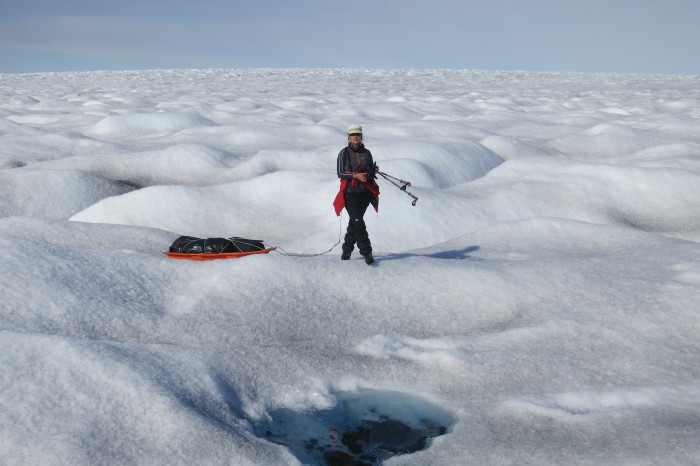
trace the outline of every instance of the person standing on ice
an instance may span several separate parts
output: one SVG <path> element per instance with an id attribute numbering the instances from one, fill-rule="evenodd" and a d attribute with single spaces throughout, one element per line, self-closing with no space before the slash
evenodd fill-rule
<path id="1" fill-rule="evenodd" d="M 363 217 L 369 205 L 372 204 L 375 210 L 378 210 L 378 203 L 379 189 L 373 176 L 379 171 L 374 162 L 371 152 L 363 145 L 362 127 L 358 124 L 348 126 L 348 145 L 339 152 L 337 160 L 337 174 L 340 179 L 340 189 L 335 199 L 334 204 L 336 215 L 339 215 L 344 207 L 349 215 L 348 225 L 342 248 L 341 260 L 349 260 L 356 243 L 368 266 L 374 262 L 371 244 Z"/>

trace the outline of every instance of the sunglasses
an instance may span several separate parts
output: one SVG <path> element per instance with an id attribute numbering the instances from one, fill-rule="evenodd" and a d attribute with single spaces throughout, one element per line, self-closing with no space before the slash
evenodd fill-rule
<path id="1" fill-rule="evenodd" d="M 353 133 L 348 136 L 352 137 L 355 136 L 362 137 L 362 134 L 360 133 Z"/>

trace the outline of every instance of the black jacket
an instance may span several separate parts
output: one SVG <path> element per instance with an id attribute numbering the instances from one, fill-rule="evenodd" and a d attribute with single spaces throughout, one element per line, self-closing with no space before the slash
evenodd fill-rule
<path id="1" fill-rule="evenodd" d="M 371 152 L 362 144 L 358 147 L 354 148 L 349 144 L 338 153 L 337 168 L 337 173 L 339 178 L 347 180 L 354 180 L 354 173 L 369 173 L 373 168 L 374 162 Z M 365 192 L 369 189 L 362 183 L 347 183 L 346 192 Z"/>

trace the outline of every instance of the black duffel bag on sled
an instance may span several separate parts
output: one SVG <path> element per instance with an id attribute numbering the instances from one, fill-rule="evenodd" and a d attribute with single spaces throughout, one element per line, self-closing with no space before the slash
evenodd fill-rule
<path id="1" fill-rule="evenodd" d="M 165 254 L 172 258 L 200 260 L 231 258 L 240 257 L 246 255 L 260 253 L 266 253 L 276 248 L 266 248 L 262 241 L 238 237 L 224 238 L 200 238 L 188 236 L 181 236 L 173 242 L 169 249 Z"/>

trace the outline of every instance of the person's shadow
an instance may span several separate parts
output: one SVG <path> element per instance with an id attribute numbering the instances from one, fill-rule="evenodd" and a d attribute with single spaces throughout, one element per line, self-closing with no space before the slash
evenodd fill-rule
<path id="1" fill-rule="evenodd" d="M 479 246 L 471 246 L 460 250 L 456 250 L 442 251 L 430 254 L 401 253 L 384 255 L 375 257 L 375 259 L 379 262 L 394 260 L 404 259 L 408 257 L 427 257 L 439 259 L 470 260 L 476 261 L 483 260 L 469 255 L 469 254 L 480 249 Z"/>

